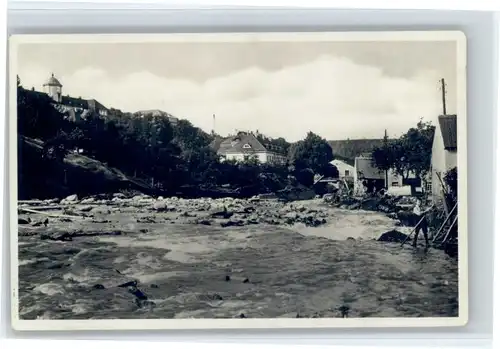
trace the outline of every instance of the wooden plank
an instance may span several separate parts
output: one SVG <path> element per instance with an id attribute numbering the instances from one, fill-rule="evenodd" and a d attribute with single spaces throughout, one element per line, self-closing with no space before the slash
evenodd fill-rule
<path id="1" fill-rule="evenodd" d="M 324 178 L 324 175 L 322 175 L 316 180 L 315 180 L 313 184 L 315 185 L 316 184 L 322 179 Z"/>
<path id="2" fill-rule="evenodd" d="M 47 202 L 48 201 L 40 200 L 18 200 L 18 204 L 38 205 L 42 204 L 46 204 Z"/>
<path id="3" fill-rule="evenodd" d="M 458 214 L 454 219 L 453 222 L 448 229 L 448 230 L 444 238 L 441 243 L 442 246 L 446 241 L 447 240 L 450 233 L 452 229 L 457 222 L 458 218 Z"/>
<path id="4" fill-rule="evenodd" d="M 83 219 L 87 217 L 70 215 L 66 215 L 51 213 L 43 212 L 31 209 L 23 208 L 18 208 L 19 211 L 22 211 L 30 213 L 45 215 L 51 217 L 62 218 L 79 219 Z"/>
<path id="5" fill-rule="evenodd" d="M 443 196 L 443 202 L 446 215 L 448 215 L 450 212 L 448 205 L 448 199 L 447 201 L 448 192 L 439 172 L 436 171 L 436 174 L 438 178 L 441 185 L 441 189 Z"/>
<path id="6" fill-rule="evenodd" d="M 351 193 L 350 189 L 345 179 L 343 179 L 343 182 L 346 188 L 347 192 L 346 194 L 348 195 L 352 194 Z"/>
<path id="7" fill-rule="evenodd" d="M 446 224 L 449 220 L 456 209 L 458 205 L 459 204 L 455 204 L 455 205 L 450 212 L 446 217 L 445 221 L 442 224 L 437 232 L 434 236 L 432 242 L 433 244 L 439 235 L 444 228 Z"/>
<path id="8" fill-rule="evenodd" d="M 31 208 L 37 208 L 35 209 L 39 211 L 56 210 L 60 210 L 64 208 L 65 207 L 61 205 L 45 206 L 36 206 L 36 205 Z M 24 206 L 20 207 L 23 208 L 23 207 Z"/>

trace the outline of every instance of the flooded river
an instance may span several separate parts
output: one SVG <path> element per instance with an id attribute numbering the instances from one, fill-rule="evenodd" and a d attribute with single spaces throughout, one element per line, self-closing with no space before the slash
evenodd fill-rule
<path id="1" fill-rule="evenodd" d="M 85 236 L 66 241 L 40 240 L 40 233 L 19 234 L 19 312 L 22 319 L 47 319 L 230 318 L 244 315 L 251 318 L 294 317 L 298 316 L 340 317 L 338 308 L 343 305 L 350 307 L 350 317 L 430 317 L 458 315 L 458 285 L 457 262 L 439 250 L 432 249 L 428 251 L 373 240 L 383 233 L 394 228 L 396 222 L 379 213 L 330 208 L 327 224 L 318 227 L 265 225 L 261 224 L 224 228 L 219 225 L 187 224 L 157 220 L 153 223 L 137 223 L 137 217 L 148 214 L 124 209 L 108 215 L 102 224 L 83 221 L 63 222 L 54 221 L 38 230 L 80 231 L 105 231 L 120 230 L 124 234 L 116 236 Z M 148 297 L 148 302 L 140 305 L 126 287 L 116 286 L 134 280 L 138 282 L 137 287 Z"/>

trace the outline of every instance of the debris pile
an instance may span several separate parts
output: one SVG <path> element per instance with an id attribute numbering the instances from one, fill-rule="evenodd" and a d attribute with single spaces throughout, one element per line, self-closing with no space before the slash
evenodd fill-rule
<path id="1" fill-rule="evenodd" d="M 107 216 L 114 212 L 135 207 L 139 213 L 150 212 L 151 216 L 142 216 L 137 218 L 137 223 L 154 223 L 161 219 L 166 222 L 185 223 L 205 225 L 219 225 L 223 227 L 252 225 L 256 224 L 289 225 L 300 223 L 310 226 L 317 226 L 327 223 L 328 209 L 309 205 L 300 201 L 285 202 L 276 198 L 257 196 L 248 199 L 228 198 L 205 198 L 187 199 L 175 197 L 159 197 L 155 198 L 147 195 L 135 195 L 129 198 L 120 193 L 106 196 L 95 196 L 79 199 L 77 195 L 72 195 L 60 200 L 43 201 L 41 205 L 36 201 L 20 203 L 19 210 L 25 213 L 38 214 L 44 214 L 59 219 L 66 219 L 70 221 L 74 219 L 90 219 L 95 223 L 103 223 L 108 222 Z M 32 224 L 29 217 L 19 217 L 19 224 Z M 45 208 L 49 210 L 62 210 L 63 214 L 44 212 L 39 208 Z"/>

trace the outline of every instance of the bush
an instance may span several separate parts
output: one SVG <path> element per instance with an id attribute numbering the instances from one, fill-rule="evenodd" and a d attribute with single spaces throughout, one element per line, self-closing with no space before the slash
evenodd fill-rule
<path id="1" fill-rule="evenodd" d="M 444 177 L 444 181 L 447 188 L 449 194 L 447 199 L 454 205 L 457 203 L 458 199 L 458 184 L 457 167 L 455 167 L 446 172 L 446 173 Z"/>
<path id="2" fill-rule="evenodd" d="M 301 184 L 307 187 L 309 187 L 313 186 L 314 182 L 314 173 L 312 169 L 308 168 L 301 170 L 299 170 L 296 176 L 297 181 Z"/>

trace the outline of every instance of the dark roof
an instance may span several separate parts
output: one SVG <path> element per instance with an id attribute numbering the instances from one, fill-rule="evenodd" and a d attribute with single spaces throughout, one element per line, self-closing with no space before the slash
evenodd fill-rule
<path id="1" fill-rule="evenodd" d="M 68 96 L 62 96 L 61 103 L 63 105 L 78 108 L 88 109 L 89 105 L 88 101 L 81 98 L 76 98 Z"/>
<path id="2" fill-rule="evenodd" d="M 52 100 L 48 94 L 44 92 L 37 91 L 33 89 L 30 90 L 26 89 L 22 89 L 26 92 L 25 93 L 42 98 L 46 98 L 50 100 Z"/>
<path id="3" fill-rule="evenodd" d="M 219 136 L 215 136 L 215 137 L 210 144 L 210 146 L 213 150 L 218 151 L 222 142 L 224 141 L 224 138 L 223 138 Z"/>
<path id="4" fill-rule="evenodd" d="M 91 100 L 87 100 L 87 102 L 90 110 L 91 109 L 95 110 L 98 109 L 103 110 L 107 110 L 107 108 L 96 100 L 94 99 L 89 99 Z"/>
<path id="5" fill-rule="evenodd" d="M 442 137 L 443 139 L 445 149 L 450 150 L 457 150 L 457 115 L 441 115 L 438 119 Z"/>
<path id="6" fill-rule="evenodd" d="M 93 110 L 106 110 L 108 109 L 96 100 L 94 99 L 87 100 L 80 98 L 76 98 L 68 96 L 62 96 L 61 103 L 59 103 L 66 106 L 70 106 L 75 108 L 79 108 Z"/>
<path id="7" fill-rule="evenodd" d="M 372 161 L 371 157 L 356 157 L 355 162 L 355 169 L 358 173 L 359 177 L 370 179 L 384 179 L 385 175 L 384 171 L 379 170 L 372 165 Z"/>
<path id="8" fill-rule="evenodd" d="M 379 139 L 358 139 L 336 140 L 332 140 L 328 142 L 332 149 L 332 151 L 335 157 L 352 160 L 357 156 L 363 153 L 371 153 L 374 148 L 383 144 L 383 139 L 381 138 Z"/>
<path id="9" fill-rule="evenodd" d="M 248 153 L 263 152 L 268 151 L 257 139 L 253 134 L 247 133 L 239 133 L 238 135 L 229 137 L 220 142 L 217 152 L 221 154 L 234 153 Z"/>
<path id="10" fill-rule="evenodd" d="M 335 160 L 330 161 L 330 165 L 331 164 L 335 166 L 336 166 L 340 163 L 339 162 L 349 166 L 354 167 L 354 160 L 346 160 L 338 158 L 334 159 Z"/>

